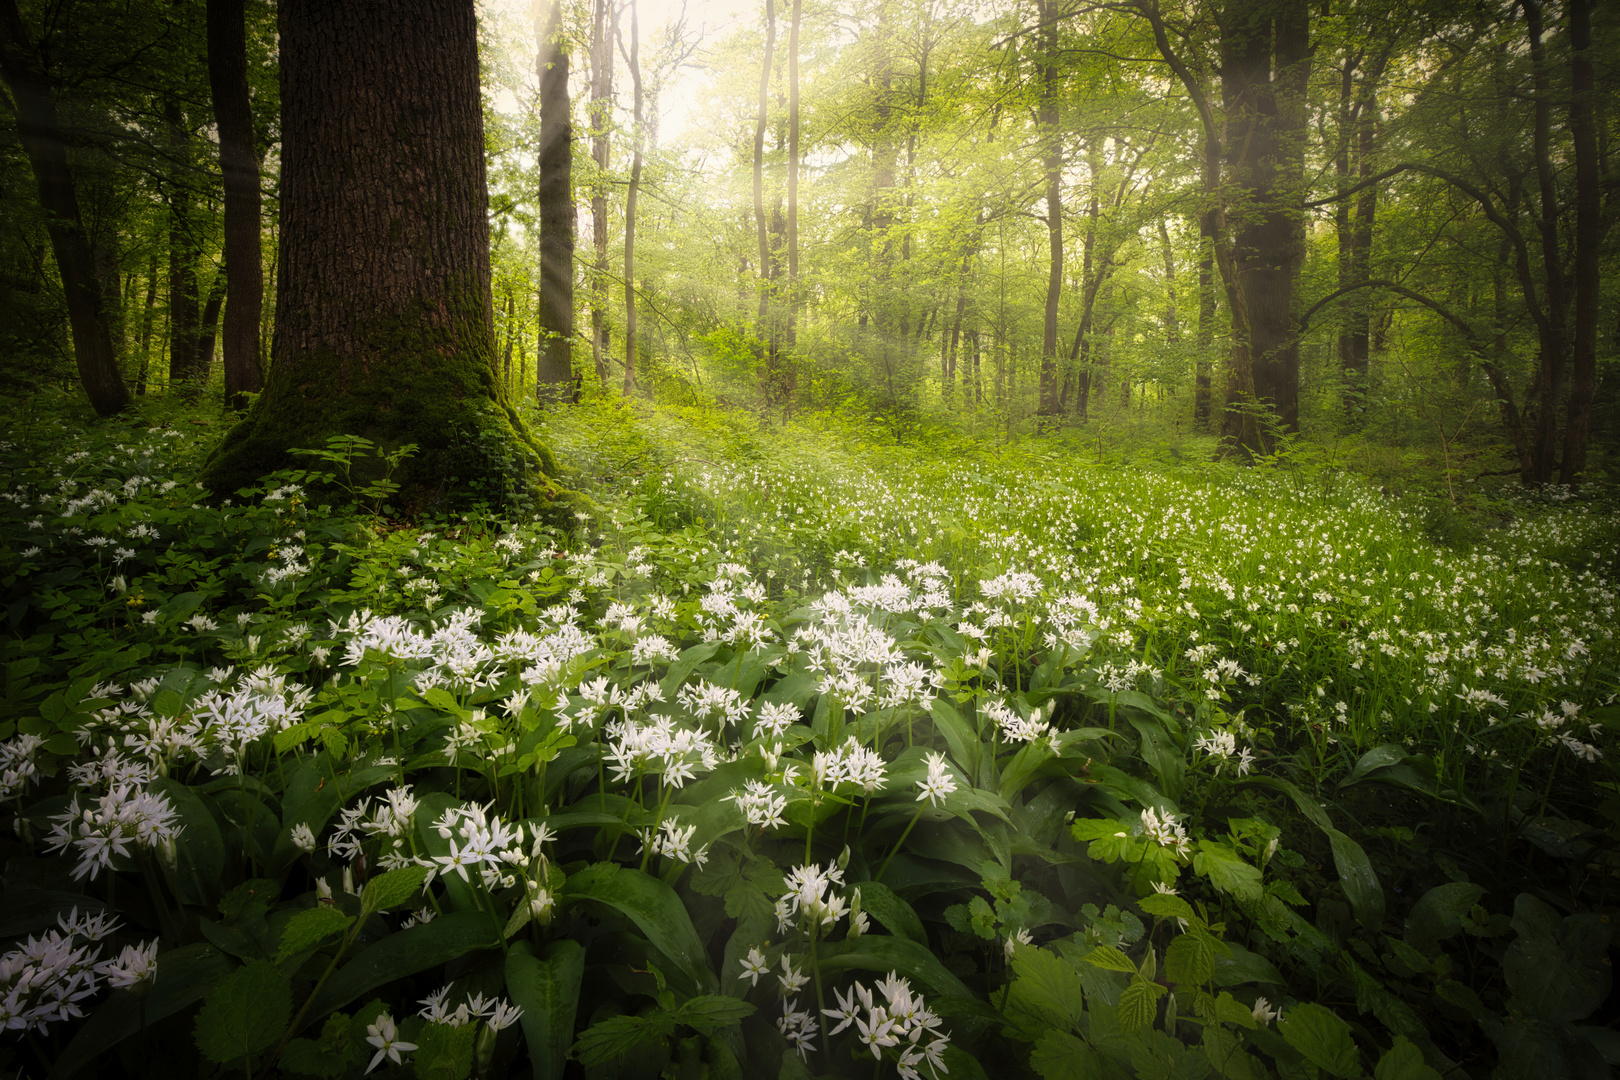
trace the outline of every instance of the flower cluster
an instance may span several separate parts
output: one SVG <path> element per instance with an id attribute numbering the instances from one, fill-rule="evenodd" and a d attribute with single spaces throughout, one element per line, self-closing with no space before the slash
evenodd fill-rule
<path id="1" fill-rule="evenodd" d="M 29 938 L 18 947 L 0 956 L 0 1030 L 44 1032 L 49 1024 L 85 1015 L 80 1003 L 96 994 L 102 987 L 129 988 L 156 977 L 158 941 L 124 947 L 118 956 L 102 961 L 100 942 L 118 927 L 107 914 L 80 915 L 76 907 L 67 916 L 57 916 L 57 928 Z"/>
<path id="2" fill-rule="evenodd" d="M 940 1031 L 941 1019 L 927 1008 L 922 996 L 912 991 L 907 980 L 898 978 L 894 971 L 876 985 L 881 999 L 857 981 L 848 992 L 835 992 L 836 1007 L 824 1010 L 825 1015 L 839 1022 L 828 1034 L 834 1036 L 854 1024 L 860 1040 L 879 1061 L 891 1050 L 899 1073 L 903 1080 L 920 1080 L 919 1066 L 926 1064 L 934 1076 L 948 1072 L 943 1057 L 951 1036 Z"/>
<path id="3" fill-rule="evenodd" d="M 177 823 L 178 815 L 166 796 L 126 785 L 117 785 L 85 807 L 80 807 L 77 793 L 67 810 L 51 818 L 53 826 L 46 839 L 47 850 L 76 849 L 79 858 L 72 877 L 95 879 L 103 869 L 110 868 L 115 858 L 127 857 L 133 847 L 160 848 L 169 853 L 181 828 Z"/>

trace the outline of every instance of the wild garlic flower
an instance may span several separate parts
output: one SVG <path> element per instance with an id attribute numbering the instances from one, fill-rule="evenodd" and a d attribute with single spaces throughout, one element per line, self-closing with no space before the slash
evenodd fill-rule
<path id="1" fill-rule="evenodd" d="M 822 870 L 818 863 L 794 867 L 786 876 L 787 892 L 775 903 L 779 931 L 786 932 L 799 922 L 808 930 L 830 929 L 849 912 L 848 901 L 834 891 L 844 884 L 843 872 L 835 863 Z"/>
<path id="2" fill-rule="evenodd" d="M 757 947 L 751 947 L 748 954 L 741 963 L 741 972 L 738 979 L 748 979 L 751 986 L 757 986 L 759 978 L 770 973 L 770 966 L 761 950 Z"/>
<path id="3" fill-rule="evenodd" d="M 291 828 L 289 834 L 290 842 L 298 849 L 306 854 L 314 853 L 316 845 L 316 838 L 310 826 L 306 823 L 300 822 Z"/>
<path id="4" fill-rule="evenodd" d="M 650 828 L 639 832 L 643 851 L 651 850 L 655 854 L 670 858 L 685 864 L 696 863 L 700 868 L 706 864 L 708 856 L 708 845 L 701 846 L 694 851 L 689 848 L 697 828 L 695 824 L 683 828 L 674 819 L 664 819 L 656 832 Z"/>
<path id="5" fill-rule="evenodd" d="M 783 1014 L 776 1021 L 779 1030 L 787 1041 L 800 1053 L 802 1059 L 806 1059 L 808 1052 L 814 1048 L 814 1039 L 818 1031 L 818 1023 L 810 1011 L 795 1009 L 796 1001 L 785 998 L 783 1002 Z"/>
<path id="6" fill-rule="evenodd" d="M 743 792 L 734 791 L 726 797 L 736 802 L 750 824 L 763 828 L 771 828 L 788 824 L 782 816 L 787 803 L 787 796 L 775 794 L 771 785 L 755 780 L 749 780 Z"/>
<path id="7" fill-rule="evenodd" d="M 931 806 L 938 806 L 949 795 L 957 790 L 957 785 L 949 771 L 944 756 L 936 752 L 929 752 L 928 757 L 928 774 L 926 778 L 916 782 L 921 791 L 916 801 L 928 801 Z"/>
<path id="8" fill-rule="evenodd" d="M 1141 811 L 1142 834 L 1162 846 L 1170 848 L 1178 854 L 1185 855 L 1191 848 L 1183 826 L 1178 822 L 1173 814 L 1166 812 L 1161 816 L 1150 806 Z"/>
<path id="9" fill-rule="evenodd" d="M 948 1071 L 942 1058 L 951 1036 L 940 1031 L 941 1019 L 927 1008 L 923 998 L 910 989 L 909 982 L 892 971 L 878 985 L 878 995 L 874 995 L 863 983 L 855 982 L 848 993 L 835 991 L 836 1008 L 823 1010 L 825 1015 L 840 1022 L 828 1034 L 837 1034 L 854 1024 L 860 1040 L 879 1061 L 891 1050 L 900 1076 L 906 1080 L 920 1080 L 919 1066 L 926 1063 L 935 1077 Z"/>
<path id="10" fill-rule="evenodd" d="M 417 1045 L 403 1041 L 399 1038 L 396 1024 L 390 1015 L 386 1012 L 379 1015 L 376 1021 L 367 1027 L 367 1035 L 366 1042 L 378 1049 L 365 1070 L 369 1074 L 386 1058 L 397 1064 L 403 1064 L 402 1053 L 417 1050 Z"/>
<path id="11" fill-rule="evenodd" d="M 1033 742 L 1043 737 L 1050 729 L 1050 724 L 1042 718 L 1042 709 L 1036 708 L 1027 719 L 1019 715 L 1016 710 L 1007 704 L 993 699 L 981 702 L 979 709 L 994 721 L 1003 736 L 1013 742 Z"/>
<path id="12" fill-rule="evenodd" d="M 798 708 L 790 703 L 763 703 L 760 707 L 758 716 L 755 722 L 754 734 L 756 738 L 771 737 L 780 737 L 790 725 L 799 721 L 802 718 Z"/>
<path id="13" fill-rule="evenodd" d="M 852 734 L 841 747 L 834 751 L 823 751 L 815 753 L 811 765 L 811 776 L 815 783 L 830 791 L 845 783 L 859 787 L 868 797 L 882 790 L 886 784 L 886 767 L 880 755 L 873 750 L 862 745 Z"/>
<path id="14" fill-rule="evenodd" d="M 51 818 L 54 824 L 46 840 L 47 850 L 64 850 L 71 846 L 78 850 L 79 861 L 73 872 L 74 879 L 96 878 L 102 869 L 111 867 L 114 858 L 126 857 L 133 847 L 157 848 L 170 842 L 179 834 L 178 815 L 166 796 L 136 789 L 127 784 L 113 787 L 90 806 L 81 808 L 76 794 L 68 810 Z"/>

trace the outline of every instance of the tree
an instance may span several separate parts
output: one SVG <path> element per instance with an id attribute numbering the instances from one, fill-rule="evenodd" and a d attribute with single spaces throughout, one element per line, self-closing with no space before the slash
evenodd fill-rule
<path id="1" fill-rule="evenodd" d="M 574 326 L 573 293 L 573 260 L 576 214 L 572 193 L 572 133 L 571 104 L 568 88 L 570 61 L 562 19 L 561 0 L 549 0 L 537 30 L 541 112 L 538 192 L 541 272 L 539 315 L 541 339 L 537 361 L 537 381 L 542 402 L 570 399 L 573 379 L 571 355 Z"/>
<path id="2" fill-rule="evenodd" d="M 118 367 L 102 284 L 95 266 L 81 216 L 78 195 L 68 159 L 66 142 L 45 66 L 28 35 L 14 0 L 0 0 L 0 71 L 11 94 L 21 140 L 32 170 L 65 296 L 80 380 L 93 408 L 102 416 L 112 416 L 125 408 L 130 398 Z"/>
<path id="3" fill-rule="evenodd" d="M 412 443 L 419 449 L 395 475 L 407 510 L 452 505 L 480 497 L 499 502 L 555 492 L 551 455 L 529 435 L 505 398 L 494 368 L 489 230 L 474 2 L 430 0 L 282 0 L 279 13 L 283 122 L 280 243 L 273 362 L 264 392 L 211 456 L 201 479 L 217 495 L 225 495 L 293 462 L 293 449 L 323 446 L 332 435 L 360 435 L 390 450 Z"/>
<path id="4" fill-rule="evenodd" d="M 224 241 L 223 260 L 226 283 L 223 334 L 223 359 L 226 405 L 239 409 L 246 406 L 246 395 L 263 389 L 263 374 L 259 366 L 259 328 L 263 299 L 263 271 L 261 261 L 259 164 L 248 88 L 244 0 L 207 0 L 208 71 L 220 148 L 220 160 L 224 183 Z"/>

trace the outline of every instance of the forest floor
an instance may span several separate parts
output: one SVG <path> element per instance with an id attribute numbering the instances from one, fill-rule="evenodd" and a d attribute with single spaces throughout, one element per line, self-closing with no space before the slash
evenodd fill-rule
<path id="1" fill-rule="evenodd" d="M 828 419 L 777 427 L 735 414 L 596 402 L 531 420 L 597 510 L 564 528 L 489 511 L 411 524 L 391 519 L 382 495 L 326 506 L 310 473 L 279 476 L 220 507 L 197 503 L 191 479 L 221 424 L 202 414 L 154 413 L 144 425 L 67 426 L 50 413 L 18 413 L 11 424 L 0 491 L 0 585 L 6 590 L 7 1021 L 36 1028 L 31 1057 L 66 1072 L 113 1060 L 142 1074 L 135 1046 L 164 1046 L 197 1062 L 355 1076 L 377 1048 L 410 1045 L 417 1075 L 1594 1075 L 1616 1061 L 1609 921 L 1616 909 L 1620 523 L 1602 491 L 1472 494 L 1463 500 L 1389 492 L 1328 454 L 1300 452 L 1258 469 L 1210 461 L 1205 447 L 909 434 L 903 442 Z M 94 936 L 70 909 L 122 919 L 123 966 L 84 961 L 77 988 L 134 987 L 84 1002 L 92 1020 L 55 1016 L 41 932 L 86 947 Z M 340 490 L 348 446 L 309 461 Z"/>

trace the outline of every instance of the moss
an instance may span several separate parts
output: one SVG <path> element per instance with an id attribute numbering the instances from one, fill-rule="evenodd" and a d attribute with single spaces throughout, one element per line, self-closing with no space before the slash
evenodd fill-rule
<path id="1" fill-rule="evenodd" d="M 249 415 L 229 431 L 205 464 L 200 480 L 215 497 L 224 497 L 279 470 L 311 466 L 311 460 L 293 455 L 293 449 L 322 447 L 335 435 L 363 435 L 387 452 L 414 443 L 417 453 L 406 459 L 392 477 L 402 486 L 392 502 L 410 516 L 482 505 L 507 510 L 538 510 L 559 518 L 589 507 L 589 501 L 555 482 L 560 471 L 550 450 L 536 439 L 508 401 L 483 350 L 456 347 L 483 335 L 433 331 L 431 321 L 376 318 L 366 331 L 363 346 L 344 355 L 332 350 L 279 361 Z M 380 457 L 357 462 L 356 480 L 364 484 L 382 473 Z"/>

